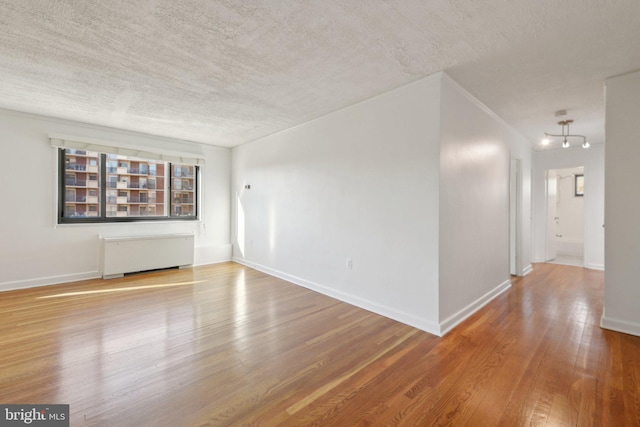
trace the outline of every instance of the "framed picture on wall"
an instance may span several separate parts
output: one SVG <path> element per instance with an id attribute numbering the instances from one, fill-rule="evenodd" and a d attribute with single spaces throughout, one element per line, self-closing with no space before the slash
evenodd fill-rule
<path id="1" fill-rule="evenodd" d="M 584 175 L 580 175 L 576 174 L 574 179 L 575 179 L 574 187 L 575 189 L 575 197 L 583 197 L 584 195 Z"/>

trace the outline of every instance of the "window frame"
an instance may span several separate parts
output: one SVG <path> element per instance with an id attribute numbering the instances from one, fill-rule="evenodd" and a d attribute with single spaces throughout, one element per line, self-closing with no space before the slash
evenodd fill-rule
<path id="1" fill-rule="evenodd" d="M 184 164 L 179 162 L 164 161 L 166 170 L 164 178 L 167 183 L 163 190 L 167 192 L 167 200 L 166 215 L 160 216 L 107 217 L 107 190 L 112 188 L 107 188 L 107 161 L 113 159 L 107 159 L 107 153 L 98 152 L 99 158 L 98 164 L 99 170 L 97 174 L 99 184 L 97 188 L 99 209 L 98 216 L 82 217 L 65 217 L 66 206 L 65 204 L 67 187 L 66 186 L 66 175 L 65 148 L 59 147 L 57 151 L 58 159 L 58 179 L 57 224 L 89 224 L 112 223 L 148 222 L 167 221 L 200 221 L 200 193 L 199 189 L 201 174 L 200 165 L 188 165 L 194 169 L 193 177 L 194 183 L 194 216 L 172 216 L 173 206 L 171 172 L 174 164 Z"/>
<path id="2" fill-rule="evenodd" d="M 575 174 L 574 177 L 574 197 L 584 197 L 584 174 Z M 579 191 L 579 181 L 583 181 L 581 183 L 582 191 Z"/>

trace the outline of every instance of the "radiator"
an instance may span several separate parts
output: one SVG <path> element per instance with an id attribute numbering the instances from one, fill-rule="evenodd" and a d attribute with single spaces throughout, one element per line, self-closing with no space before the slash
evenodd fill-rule
<path id="1" fill-rule="evenodd" d="M 190 234 L 167 234 L 163 235 L 142 235 L 119 237 L 102 237 L 103 243 L 102 259 L 103 275 L 105 279 L 117 277 L 121 277 L 126 273 L 173 267 L 177 266 L 183 268 L 193 265 L 194 259 L 194 236 Z"/>

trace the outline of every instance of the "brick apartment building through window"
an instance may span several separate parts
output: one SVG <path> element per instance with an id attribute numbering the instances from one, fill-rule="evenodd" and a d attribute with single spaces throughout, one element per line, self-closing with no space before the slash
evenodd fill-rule
<path id="1" fill-rule="evenodd" d="M 166 219 L 198 219 L 198 166 L 192 165 L 81 150 L 59 148 L 60 161 L 59 200 L 58 215 L 60 223 L 87 222 L 109 222 Z"/>

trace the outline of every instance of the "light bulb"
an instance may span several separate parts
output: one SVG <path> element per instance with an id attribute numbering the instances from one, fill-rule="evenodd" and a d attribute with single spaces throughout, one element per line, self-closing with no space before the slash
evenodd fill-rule
<path id="1" fill-rule="evenodd" d="M 583 144 L 582 145 L 583 149 L 584 147 L 585 149 L 590 147 L 590 143 L 589 142 L 585 140 Z"/>
<path id="2" fill-rule="evenodd" d="M 562 145 L 562 148 L 568 148 L 570 146 L 568 141 L 565 139 Z"/>
<path id="3" fill-rule="evenodd" d="M 550 139 L 546 136 L 542 139 L 542 142 L 541 140 L 542 145 L 548 145 L 550 143 Z"/>

